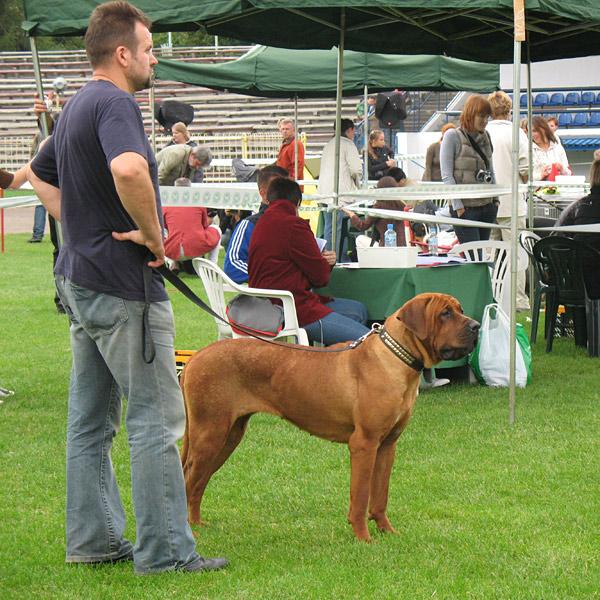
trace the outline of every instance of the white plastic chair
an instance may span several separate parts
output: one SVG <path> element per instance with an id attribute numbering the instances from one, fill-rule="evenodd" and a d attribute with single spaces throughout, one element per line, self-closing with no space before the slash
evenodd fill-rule
<path id="1" fill-rule="evenodd" d="M 282 331 L 274 337 L 263 336 L 267 339 L 277 339 L 289 337 L 294 337 L 299 345 L 309 345 L 308 338 L 305 330 L 301 328 L 298 323 L 294 300 L 292 293 L 286 290 L 277 290 L 253 288 L 238 284 L 231 280 L 215 263 L 203 258 L 194 258 L 192 263 L 196 272 L 201 279 L 208 297 L 209 304 L 215 312 L 227 321 L 225 292 L 232 292 L 261 297 L 281 299 L 284 315 L 284 325 Z M 235 332 L 230 326 L 216 318 L 214 318 L 217 327 L 218 339 L 249 337 Z"/>
<path id="2" fill-rule="evenodd" d="M 508 242 L 493 240 L 462 243 L 452 247 L 448 253 L 450 255 L 458 255 L 463 254 L 467 262 L 486 262 L 493 263 L 490 267 L 490 272 L 493 296 L 497 302 L 508 315 L 510 311 L 510 262 L 511 244 Z M 518 270 L 526 270 L 528 262 L 528 258 L 525 252 L 520 247 L 518 257 Z"/>

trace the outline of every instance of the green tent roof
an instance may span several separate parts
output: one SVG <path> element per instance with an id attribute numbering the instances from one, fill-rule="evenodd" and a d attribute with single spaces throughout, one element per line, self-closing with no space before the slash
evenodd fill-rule
<path id="1" fill-rule="evenodd" d="M 420 53 L 494 62 L 512 62 L 513 0 L 379 0 L 195 0 L 136 0 L 135 4 L 147 13 L 153 22 L 153 31 L 196 30 L 202 25 L 211 33 L 276 47 L 329 49 L 339 43 L 341 14 L 344 10 L 346 22 L 345 48 L 358 51 L 406 54 Z M 596 0 L 527 0 L 526 19 L 532 60 L 543 60 L 600 54 L 600 2 Z M 72 35 L 84 33 L 91 11 L 99 2 L 88 0 L 23 0 L 25 15 L 24 28 L 32 35 Z"/>
<path id="2" fill-rule="evenodd" d="M 300 97 L 327 97 L 336 95 L 337 50 L 295 50 L 258 46 L 237 60 L 218 64 L 197 64 L 161 59 L 155 69 L 157 78 L 182 82 L 235 93 L 273 97 L 289 97 L 296 94 Z M 420 55 L 387 55 L 346 51 L 344 55 L 344 72 L 343 89 L 345 96 L 362 94 L 364 85 L 368 85 L 370 91 L 382 91 L 398 87 L 402 89 L 429 90 L 492 91 L 499 87 L 499 65 L 472 62 L 445 57 Z"/>

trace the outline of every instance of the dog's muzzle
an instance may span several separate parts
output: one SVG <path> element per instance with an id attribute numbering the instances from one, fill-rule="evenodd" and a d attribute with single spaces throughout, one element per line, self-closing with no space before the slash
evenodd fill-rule
<path id="1" fill-rule="evenodd" d="M 466 356 L 472 352 L 477 342 L 480 327 L 480 323 L 470 318 L 465 325 L 457 341 L 458 345 L 452 347 L 448 346 L 443 347 L 440 352 L 441 357 L 445 360 L 457 360 Z"/>

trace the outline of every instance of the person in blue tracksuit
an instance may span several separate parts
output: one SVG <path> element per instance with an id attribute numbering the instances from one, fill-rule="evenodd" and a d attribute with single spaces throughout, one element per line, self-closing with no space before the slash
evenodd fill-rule
<path id="1" fill-rule="evenodd" d="M 244 283 L 248 281 L 248 254 L 252 232 L 256 224 L 269 205 L 266 195 L 270 181 L 276 177 L 288 177 L 287 170 L 275 165 L 269 165 L 259 171 L 257 182 L 259 193 L 262 201 L 258 212 L 240 221 L 231 236 L 227 249 L 224 262 L 224 271 L 235 283 Z"/>

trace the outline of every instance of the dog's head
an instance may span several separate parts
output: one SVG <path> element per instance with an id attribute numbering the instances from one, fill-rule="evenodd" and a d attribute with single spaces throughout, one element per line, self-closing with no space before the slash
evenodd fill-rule
<path id="1" fill-rule="evenodd" d="M 449 295 L 436 293 L 419 294 L 406 303 L 385 321 L 386 328 L 392 336 L 396 337 L 395 333 L 401 334 L 401 323 L 418 340 L 425 354 L 422 358 L 426 366 L 431 366 L 443 360 L 457 360 L 469 354 L 473 349 L 477 341 L 480 324 L 476 321 L 464 315 L 460 303 L 453 297 Z"/>

